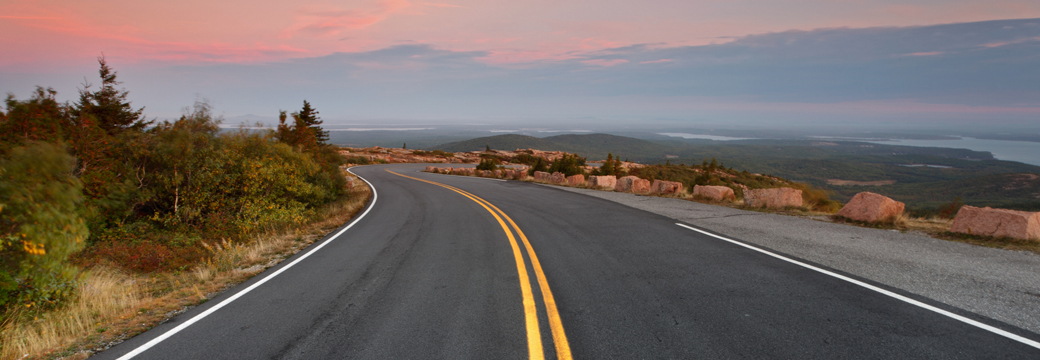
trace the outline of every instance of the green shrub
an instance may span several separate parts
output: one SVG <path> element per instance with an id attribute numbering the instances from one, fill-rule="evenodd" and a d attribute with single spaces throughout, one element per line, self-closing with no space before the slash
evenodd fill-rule
<path id="1" fill-rule="evenodd" d="M 49 307 L 72 295 L 75 287 L 77 269 L 66 262 L 69 256 L 82 248 L 89 233 L 76 208 L 82 203 L 81 183 L 70 173 L 76 162 L 60 147 L 54 144 L 29 142 L 25 147 L 16 147 L 0 160 L 0 256 L 0 308 L 15 301 L 26 306 Z"/>

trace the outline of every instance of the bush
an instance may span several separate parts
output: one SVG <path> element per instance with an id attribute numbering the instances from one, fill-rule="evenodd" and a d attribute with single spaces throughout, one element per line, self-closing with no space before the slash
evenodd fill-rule
<path id="1" fill-rule="evenodd" d="M 585 173 L 584 167 L 585 165 L 586 159 L 575 155 L 564 154 L 561 158 L 555 160 L 549 168 L 547 172 L 560 172 L 567 176 L 571 176 Z"/>
<path id="2" fill-rule="evenodd" d="M 497 169 L 497 165 L 495 160 L 490 158 L 484 158 L 486 159 L 482 159 L 480 163 L 476 166 L 476 170 L 485 170 L 492 171 Z"/>
<path id="3" fill-rule="evenodd" d="M 83 247 L 89 230 L 76 210 L 82 202 L 81 183 L 70 173 L 76 162 L 61 147 L 51 144 L 29 142 L 27 146 L 14 148 L 7 156 L 0 160 L 0 276 L 0 308 L 14 301 L 29 306 L 49 307 L 73 294 L 78 269 L 65 262 L 69 256 Z"/>

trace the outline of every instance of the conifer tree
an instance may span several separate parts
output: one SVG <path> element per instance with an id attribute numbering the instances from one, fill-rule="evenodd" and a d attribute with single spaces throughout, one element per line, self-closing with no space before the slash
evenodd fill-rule
<path id="1" fill-rule="evenodd" d="M 614 159 L 612 153 L 608 153 L 608 158 L 600 168 L 600 172 L 604 175 L 615 175 Z"/>
<path id="2" fill-rule="evenodd" d="M 108 66 L 104 56 L 97 58 L 100 65 L 99 74 L 102 80 L 101 88 L 96 91 L 90 91 L 91 84 L 86 83 L 80 91 L 80 98 L 75 107 L 81 117 L 87 116 L 92 117 L 98 126 L 109 134 L 114 135 L 128 130 L 141 131 L 153 122 L 146 121 L 143 115 L 144 107 L 135 110 L 127 100 L 128 92 L 124 89 L 115 89 L 121 82 L 117 81 L 117 73 Z"/>

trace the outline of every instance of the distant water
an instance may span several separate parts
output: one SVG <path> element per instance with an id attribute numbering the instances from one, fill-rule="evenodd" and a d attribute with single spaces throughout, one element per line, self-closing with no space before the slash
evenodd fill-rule
<path id="1" fill-rule="evenodd" d="M 749 138 L 731 137 L 725 136 L 707 135 L 701 134 L 679 133 L 659 133 L 659 135 L 663 135 L 673 137 L 680 137 L 686 139 L 705 139 L 719 141 L 746 140 L 753 138 Z"/>
<path id="2" fill-rule="evenodd" d="M 996 159 L 1014 161 L 1040 166 L 1040 142 L 1015 141 L 982 139 L 964 137 L 956 140 L 898 140 L 876 141 L 865 141 L 880 144 L 925 147 L 960 148 L 978 151 L 989 151 Z"/>

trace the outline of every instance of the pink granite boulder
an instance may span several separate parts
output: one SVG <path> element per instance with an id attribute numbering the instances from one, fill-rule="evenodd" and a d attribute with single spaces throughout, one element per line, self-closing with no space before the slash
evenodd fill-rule
<path id="1" fill-rule="evenodd" d="M 550 183 L 559 185 L 566 184 L 567 180 L 566 176 L 563 173 L 559 172 L 555 172 L 550 175 L 549 181 Z"/>
<path id="2" fill-rule="evenodd" d="M 570 176 L 566 177 L 566 179 L 567 185 L 572 186 L 577 186 L 584 185 L 586 180 L 585 179 L 584 175 L 580 174 Z"/>
<path id="3" fill-rule="evenodd" d="M 432 166 L 426 166 L 425 171 L 426 172 L 436 172 L 436 167 Z"/>
<path id="4" fill-rule="evenodd" d="M 662 180 L 654 180 L 654 181 L 651 187 L 652 192 L 658 194 L 666 195 L 681 194 L 683 190 L 683 184 L 679 182 L 666 181 Z"/>
<path id="5" fill-rule="evenodd" d="M 491 176 L 494 178 L 502 178 L 503 174 L 503 170 L 499 170 L 495 169 L 497 170 L 493 170 Z"/>
<path id="6" fill-rule="evenodd" d="M 591 188 L 607 190 L 615 190 L 617 183 L 617 178 L 614 176 L 590 176 L 588 180 L 588 186 Z"/>
<path id="7" fill-rule="evenodd" d="M 951 231 L 955 232 L 996 237 L 1008 237 L 1024 239 L 1040 240 L 1040 213 L 1002 209 L 996 209 L 988 207 L 981 208 L 965 205 L 960 208 L 952 224 Z"/>
<path id="8" fill-rule="evenodd" d="M 722 201 L 726 200 L 733 201 L 736 197 L 733 189 L 725 186 L 709 186 L 695 185 L 693 189 L 693 195 L 716 201 Z"/>
<path id="9" fill-rule="evenodd" d="M 551 174 L 547 173 L 548 172 L 535 171 L 534 174 L 534 181 L 541 182 L 549 182 Z"/>
<path id="10" fill-rule="evenodd" d="M 649 180 L 639 178 L 633 175 L 618 178 L 615 190 L 621 192 L 646 193 L 650 191 L 650 184 Z"/>
<path id="11" fill-rule="evenodd" d="M 854 220 L 868 222 L 889 222 L 893 221 L 901 216 L 905 208 L 905 204 L 882 195 L 870 192 L 860 192 L 853 197 L 836 215 Z"/>
<path id="12" fill-rule="evenodd" d="M 745 191 L 744 198 L 745 204 L 755 207 L 764 207 L 777 209 L 789 206 L 798 207 L 803 206 L 802 191 L 797 189 L 782 187 L 784 188 L 762 189 L 754 189 Z"/>

